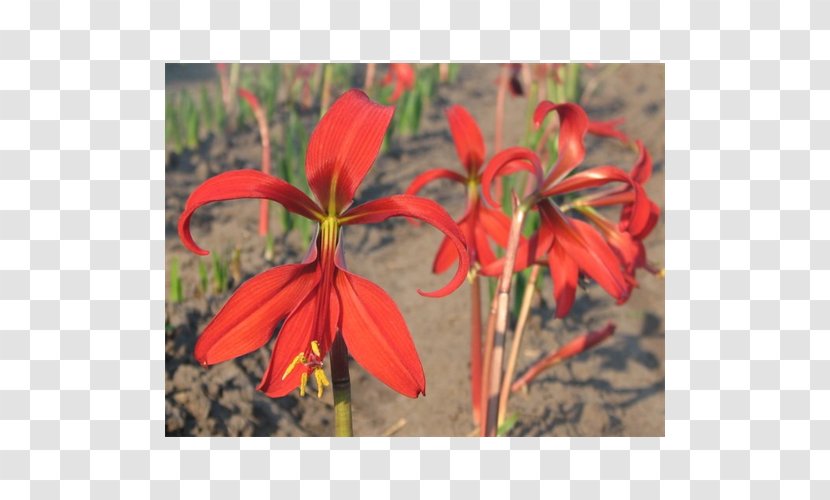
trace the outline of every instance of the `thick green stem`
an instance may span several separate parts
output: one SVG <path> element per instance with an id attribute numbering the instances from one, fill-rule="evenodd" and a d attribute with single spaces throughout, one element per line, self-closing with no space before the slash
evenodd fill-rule
<path id="1" fill-rule="evenodd" d="M 351 402 L 350 380 L 348 360 L 348 350 L 341 334 L 338 334 L 335 339 L 330 352 L 330 356 L 334 404 L 335 436 L 340 437 L 353 437 Z"/>

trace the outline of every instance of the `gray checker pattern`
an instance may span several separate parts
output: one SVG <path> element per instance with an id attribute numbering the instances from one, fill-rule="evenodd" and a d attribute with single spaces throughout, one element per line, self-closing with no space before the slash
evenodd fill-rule
<path id="1" fill-rule="evenodd" d="M 325 498 L 547 498 L 598 499 L 830 498 L 830 168 L 830 2 L 823 0 L 688 0 L 488 1 L 462 0 L 284 0 L 235 2 L 227 0 L 154 0 L 146 2 L 32 0 L 0 3 L 0 490 L 4 498 L 176 499 Z M 213 439 L 164 437 L 163 337 L 164 291 L 164 60 L 329 60 L 551 60 L 666 61 L 666 238 L 667 289 L 666 438 L 586 439 Z"/>

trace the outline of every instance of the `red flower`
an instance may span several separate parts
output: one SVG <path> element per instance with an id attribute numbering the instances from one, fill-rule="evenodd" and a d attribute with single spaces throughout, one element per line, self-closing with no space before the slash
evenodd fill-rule
<path id="1" fill-rule="evenodd" d="M 540 211 L 541 225 L 538 233 L 528 240 L 521 240 L 515 266 L 518 271 L 535 262 L 547 262 L 554 282 L 554 293 L 557 303 L 556 316 L 562 318 L 568 313 L 573 303 L 580 273 L 588 275 L 620 303 L 627 300 L 634 281 L 625 273 L 619 257 L 599 232 L 588 223 L 565 215 L 559 205 L 551 198 L 566 195 L 585 189 L 601 187 L 611 183 L 620 183 L 624 185 L 627 215 L 625 230 L 632 235 L 641 234 L 648 229 L 652 204 L 636 176 L 644 176 L 643 172 L 634 172 L 630 175 L 617 167 L 609 166 L 594 167 L 571 175 L 585 157 L 584 139 L 589 123 L 588 117 L 580 106 L 570 103 L 556 105 L 546 101 L 539 104 L 533 118 L 538 126 L 549 112 L 556 111 L 560 121 L 558 159 L 546 176 L 542 172 L 542 163 L 536 154 L 525 148 L 510 148 L 496 155 L 485 170 L 482 183 L 485 198 L 492 203 L 490 187 L 494 178 L 506 168 L 515 168 L 516 160 L 524 160 L 524 169 L 530 171 L 536 179 L 537 186 L 527 203 Z M 502 262 L 498 260 L 483 270 L 484 274 L 498 274 Z"/>
<path id="2" fill-rule="evenodd" d="M 488 239 L 492 239 L 502 246 L 506 246 L 510 221 L 502 212 L 487 207 L 481 200 L 478 187 L 481 181 L 481 168 L 484 164 L 485 152 L 484 141 L 481 132 L 474 119 L 463 106 L 453 105 L 446 112 L 457 154 L 465 172 L 461 174 L 447 169 L 434 169 L 424 172 L 415 178 L 407 189 L 406 194 L 414 195 L 430 182 L 440 179 L 446 179 L 464 185 L 467 190 L 468 205 L 465 212 L 457 222 L 467 241 L 471 260 L 484 266 L 496 260 Z M 449 238 L 445 238 L 436 255 L 433 266 L 433 273 L 442 273 L 454 263 L 457 257 Z"/>
<path id="3" fill-rule="evenodd" d="M 303 263 L 279 266 L 259 274 L 241 285 L 200 336 L 195 349 L 195 357 L 203 365 L 215 364 L 246 354 L 263 346 L 270 340 L 277 325 L 284 321 L 275 343 L 270 363 L 258 388 L 271 397 L 284 396 L 299 387 L 302 395 L 310 375 L 317 379 L 318 395 L 328 382 L 323 371 L 323 362 L 336 336 L 341 335 L 354 359 L 368 371 L 397 392 L 412 397 L 425 393 L 425 378 L 418 355 L 402 316 L 392 300 L 380 287 L 346 269 L 340 239 L 342 226 L 379 222 L 397 216 L 420 219 L 443 231 L 460 256 L 460 264 L 450 283 L 435 292 L 418 292 L 426 296 L 445 296 L 462 284 L 468 269 L 469 261 L 463 236 L 447 213 L 433 201 L 406 195 L 390 196 L 350 208 L 356 190 L 374 162 L 394 109 L 373 103 L 361 91 L 351 90 L 335 102 L 311 135 L 306 161 L 308 183 L 317 200 L 313 200 L 285 181 L 251 170 L 228 172 L 207 180 L 192 193 L 179 220 L 179 236 L 187 248 L 200 255 L 208 254 L 194 243 L 189 229 L 191 217 L 196 209 L 208 203 L 243 198 L 264 198 L 280 203 L 290 211 L 319 223 L 317 237 Z"/>
<path id="4" fill-rule="evenodd" d="M 394 83 L 394 87 L 393 92 L 389 98 L 389 102 L 394 102 L 398 100 L 404 91 L 413 89 L 415 79 L 415 74 L 414 69 L 411 64 L 401 63 L 390 63 L 385 78 L 381 81 L 381 85 L 384 86 Z"/>

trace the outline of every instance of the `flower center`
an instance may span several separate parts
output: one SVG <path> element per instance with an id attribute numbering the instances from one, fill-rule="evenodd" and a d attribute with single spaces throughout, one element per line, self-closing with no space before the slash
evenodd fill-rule
<path id="1" fill-rule="evenodd" d="M 310 346 L 310 352 L 302 351 L 296 356 L 288 366 L 282 378 L 283 380 L 289 376 L 298 365 L 303 365 L 304 370 L 301 374 L 300 382 L 299 386 L 300 396 L 305 396 L 309 372 L 312 372 L 315 378 L 317 387 L 317 397 L 321 398 L 325 387 L 328 387 L 330 384 L 325 374 L 319 345 L 317 341 L 311 341 Z"/>

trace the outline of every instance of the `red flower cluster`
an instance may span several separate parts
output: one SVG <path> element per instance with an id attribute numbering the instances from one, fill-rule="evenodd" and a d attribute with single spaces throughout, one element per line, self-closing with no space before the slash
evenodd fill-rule
<path id="1" fill-rule="evenodd" d="M 659 214 L 659 207 L 649 199 L 643 187 L 651 174 L 651 157 L 639 141 L 640 158 L 630 173 L 614 166 L 598 166 L 574 173 L 585 157 L 584 136 L 591 128 L 588 116 L 580 106 L 571 103 L 555 104 L 545 101 L 538 105 L 533 119 L 538 127 L 549 112 L 555 111 L 559 118 L 558 159 L 547 174 L 543 174 L 542 161 L 533 151 L 525 148 L 509 148 L 495 155 L 485 170 L 482 181 L 483 195 L 493 205 L 491 189 L 494 179 L 508 170 L 515 170 L 517 161 L 524 162 L 524 170 L 530 171 L 536 182 L 535 190 L 526 201 L 527 205 L 539 211 L 541 222 L 540 230 L 530 238 L 521 240 L 514 270 L 518 271 L 536 263 L 547 264 L 553 277 L 557 317 L 563 317 L 569 312 L 574 300 L 580 274 L 588 275 L 620 303 L 627 300 L 632 288 L 636 285 L 635 270 L 642 266 L 654 272 L 646 263 L 642 241 L 655 227 Z M 593 208 L 608 205 L 622 206 L 620 221 L 615 224 Z M 498 275 L 503 265 L 503 258 L 483 267 L 484 275 Z M 578 212 L 587 220 L 565 215 L 571 208 Z M 580 192 L 594 188 L 604 189 L 586 194 Z"/>

